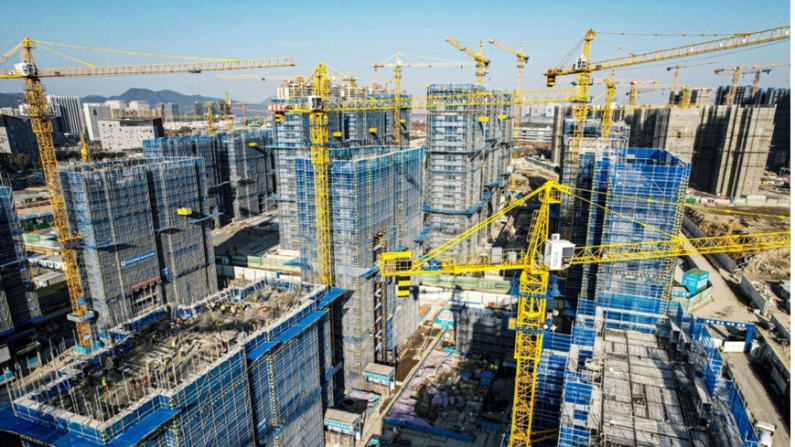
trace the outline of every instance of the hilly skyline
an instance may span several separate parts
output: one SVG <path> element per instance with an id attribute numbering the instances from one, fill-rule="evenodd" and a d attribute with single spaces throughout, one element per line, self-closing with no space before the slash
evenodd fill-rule
<path id="1" fill-rule="evenodd" d="M 144 88 L 131 88 L 121 94 L 107 97 L 99 95 L 89 95 L 81 98 L 81 103 L 102 103 L 108 100 L 121 100 L 126 102 L 135 101 L 145 101 L 151 106 L 161 103 L 173 103 L 178 105 L 181 112 L 187 112 L 192 110 L 194 103 L 214 102 L 223 100 L 219 98 L 197 95 L 187 95 L 171 90 L 163 90 L 155 91 Z M 22 93 L 11 92 L 5 93 L 0 92 L 0 107 L 15 107 L 25 99 Z M 270 97 L 258 105 L 251 105 L 248 107 L 256 109 L 270 101 Z"/>

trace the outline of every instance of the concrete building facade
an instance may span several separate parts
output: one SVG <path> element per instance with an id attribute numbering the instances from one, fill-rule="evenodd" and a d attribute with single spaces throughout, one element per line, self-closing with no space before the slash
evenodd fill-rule
<path id="1" fill-rule="evenodd" d="M 53 116 L 59 116 L 63 119 L 64 132 L 75 136 L 80 134 L 85 128 L 82 111 L 80 98 L 75 96 L 56 96 L 48 95 L 47 99 Z"/>
<path id="2" fill-rule="evenodd" d="M 94 141 L 100 141 L 99 122 L 100 119 L 112 119 L 111 107 L 105 104 L 93 103 L 83 103 L 83 110 L 84 120 L 88 133 L 89 140 Z"/>
<path id="3" fill-rule="evenodd" d="M 161 118 L 154 119 L 99 119 L 98 123 L 100 140 L 102 144 L 103 150 L 115 152 L 143 148 L 143 142 L 146 140 L 159 138 L 164 136 L 164 130 Z"/>
<path id="4" fill-rule="evenodd" d="M 716 106 L 704 109 L 704 125 L 696 138 L 694 154 L 692 158 L 693 169 L 690 184 L 699 190 L 724 197 L 740 197 L 758 194 L 761 179 L 764 175 L 773 135 L 775 108 L 765 107 Z"/>

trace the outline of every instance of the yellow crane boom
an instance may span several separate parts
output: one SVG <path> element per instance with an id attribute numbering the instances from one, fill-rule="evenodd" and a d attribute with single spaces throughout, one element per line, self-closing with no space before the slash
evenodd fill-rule
<path id="1" fill-rule="evenodd" d="M 78 268 L 76 252 L 76 243 L 81 237 L 70 229 L 64 198 L 60 181 L 60 173 L 52 138 L 52 126 L 48 103 L 41 78 L 46 77 L 63 77 L 156 74 L 229 70 L 291 66 L 295 65 L 291 58 L 254 59 L 250 60 L 204 60 L 187 63 L 110 66 L 98 67 L 79 61 L 89 66 L 83 67 L 51 68 L 38 68 L 35 62 L 32 49 L 36 47 L 36 41 L 26 38 L 3 56 L 0 63 L 6 60 L 18 50 L 22 61 L 15 65 L 14 69 L 0 73 L 0 79 L 22 79 L 24 83 L 24 94 L 29 107 L 32 128 L 36 136 L 43 170 L 48 190 L 58 241 L 62 246 L 61 254 L 64 261 L 64 269 L 72 312 L 67 318 L 76 324 L 77 346 L 83 352 L 88 352 L 95 347 L 91 326 L 94 312 L 89 310 Z M 150 56 L 156 55 L 141 53 Z"/>
<path id="2" fill-rule="evenodd" d="M 770 73 L 774 67 L 790 66 L 790 62 L 781 62 L 779 63 L 745 65 L 718 69 L 713 72 L 717 75 L 728 74 L 733 74 L 732 86 L 730 92 L 725 96 L 723 104 L 726 105 L 730 104 L 734 97 L 735 97 L 741 74 L 755 74 L 751 95 L 752 100 L 756 98 L 761 73 Z"/>
<path id="3" fill-rule="evenodd" d="M 558 66 L 544 72 L 548 87 L 554 87 L 557 76 L 576 75 L 575 85 L 576 89 L 573 111 L 574 125 L 565 162 L 569 167 L 568 172 L 577 172 L 579 163 L 579 155 L 585 131 L 585 123 L 588 113 L 588 105 L 591 99 L 589 93 L 592 72 L 631 66 L 740 48 L 789 39 L 790 27 L 786 26 L 756 32 L 738 34 L 719 39 L 638 54 L 595 62 L 591 59 L 591 44 L 598 34 L 593 30 L 588 30 L 583 39 L 580 55 L 571 67 Z M 565 228 L 572 228 L 573 213 L 568 213 L 563 219 Z"/>
<path id="4" fill-rule="evenodd" d="M 674 238 L 668 240 L 580 247 L 571 246 L 563 249 L 559 264 L 554 256 L 545 255 L 545 246 L 556 238 L 549 233 L 550 206 L 560 204 L 562 194 L 572 194 L 568 187 L 549 181 L 539 188 L 421 257 L 414 259 L 409 251 L 384 253 L 378 263 L 382 276 L 402 278 L 417 275 L 456 274 L 491 271 L 520 270 L 519 293 L 517 306 L 515 358 L 517 364 L 516 383 L 509 445 L 528 447 L 549 435 L 545 432 L 532 433 L 532 423 L 537 381 L 537 365 L 541 356 L 546 309 L 548 281 L 550 272 L 567 268 L 571 265 L 641 260 L 699 254 L 737 252 L 790 247 L 790 232 L 720 236 L 694 239 Z M 498 259 L 485 255 L 470 258 L 442 258 L 450 248 L 531 199 L 537 200 L 541 206 L 532 215 L 528 248 L 518 253 L 504 252 Z"/>
<path id="5" fill-rule="evenodd" d="M 221 80 L 256 80 L 260 81 L 281 80 L 290 80 L 294 79 L 294 76 L 280 75 L 218 75 L 214 78 Z"/>
<path id="6" fill-rule="evenodd" d="M 478 85 L 484 85 L 484 81 L 486 70 L 491 61 L 483 56 L 483 43 L 479 41 L 479 52 L 472 51 L 462 44 L 451 37 L 446 37 L 444 40 L 474 59 L 476 66 L 476 76 Z"/>

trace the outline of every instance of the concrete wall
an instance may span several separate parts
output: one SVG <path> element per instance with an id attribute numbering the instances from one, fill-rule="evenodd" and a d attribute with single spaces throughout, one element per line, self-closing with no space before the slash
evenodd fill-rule
<path id="1" fill-rule="evenodd" d="M 775 108 L 769 107 L 764 108 L 729 106 L 705 107 L 695 144 L 691 182 L 691 186 L 703 191 L 720 196 L 735 197 L 757 194 L 759 190 L 760 180 L 764 173 L 772 137 Z"/>

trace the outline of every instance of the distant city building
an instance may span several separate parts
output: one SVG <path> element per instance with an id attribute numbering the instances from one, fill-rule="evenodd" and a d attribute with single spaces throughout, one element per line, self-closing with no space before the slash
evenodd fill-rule
<path id="1" fill-rule="evenodd" d="M 38 144 L 30 122 L 30 118 L 25 116 L 12 116 L 0 114 L 0 153 L 15 154 L 25 154 L 30 156 L 34 159 L 38 157 Z M 64 141 L 63 132 L 63 120 L 59 117 L 52 118 L 53 142 L 56 145 L 62 145 Z"/>
<path id="2" fill-rule="evenodd" d="M 126 102 L 121 100 L 108 100 L 104 103 L 107 105 L 112 109 L 119 109 L 123 110 L 128 108 L 128 106 Z"/>
<path id="3" fill-rule="evenodd" d="M 523 127 L 519 128 L 515 136 L 515 141 L 528 142 L 551 142 L 552 138 L 553 130 L 551 126 L 544 127 Z"/>
<path id="4" fill-rule="evenodd" d="M 17 108 L 7 107 L 3 107 L 1 108 L 0 109 L 0 115 L 4 115 L 15 116 L 19 113 Z"/>
<path id="5" fill-rule="evenodd" d="M 130 101 L 129 105 L 129 109 L 136 111 L 141 112 L 149 111 L 150 109 L 148 102 L 144 101 Z"/>
<path id="6" fill-rule="evenodd" d="M 160 103 L 154 107 L 161 110 L 161 116 L 166 117 L 171 117 L 179 114 L 179 107 L 177 104 L 169 103 Z"/>
<path id="7" fill-rule="evenodd" d="M 103 150 L 110 151 L 119 151 L 143 148 L 143 141 L 163 137 L 164 133 L 162 119 L 158 118 L 154 119 L 98 119 L 99 135 Z"/>
<path id="8" fill-rule="evenodd" d="M 111 107 L 106 104 L 92 103 L 85 103 L 83 106 L 84 119 L 88 132 L 89 140 L 94 141 L 98 141 L 100 140 L 98 119 L 108 119 L 112 118 Z"/>
<path id="9" fill-rule="evenodd" d="M 62 118 L 65 132 L 72 135 L 79 135 L 85 127 L 83 117 L 81 113 L 81 105 L 80 98 L 76 96 L 56 96 L 48 95 L 47 99 L 53 116 L 59 116 Z"/>
<path id="10" fill-rule="evenodd" d="M 17 154 L 22 153 L 27 154 L 31 153 L 36 144 L 35 137 L 27 118 L 23 117 L 6 115 L 0 115 L 0 153 L 13 154 Z"/>

